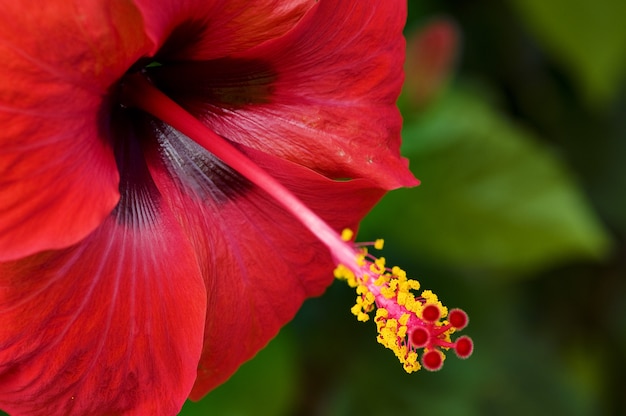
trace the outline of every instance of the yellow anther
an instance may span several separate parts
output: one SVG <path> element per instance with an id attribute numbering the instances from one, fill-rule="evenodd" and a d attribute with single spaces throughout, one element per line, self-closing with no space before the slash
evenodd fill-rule
<path id="1" fill-rule="evenodd" d="M 418 281 L 411 279 L 408 280 L 409 287 L 410 289 L 417 290 L 420 288 L 420 285 Z"/>
<path id="2" fill-rule="evenodd" d="M 344 266 L 340 264 L 334 270 L 334 277 L 338 279 L 343 279 L 345 275 L 344 272 L 345 267 Z"/>
<path id="3" fill-rule="evenodd" d="M 411 351 L 407 356 L 404 363 L 403 367 L 407 373 L 411 373 L 415 371 L 418 371 L 421 367 L 421 366 L 417 361 L 418 356 L 415 352 Z"/>
<path id="4" fill-rule="evenodd" d="M 396 319 L 392 318 L 387 320 L 387 328 L 394 331 L 397 329 L 398 323 Z"/>
<path id="5" fill-rule="evenodd" d="M 438 303 L 438 299 L 436 295 L 430 290 L 425 290 L 421 293 L 421 297 L 425 299 L 426 303 L 434 303 L 434 304 Z"/>
<path id="6" fill-rule="evenodd" d="M 354 236 L 354 232 L 350 229 L 348 228 L 344 228 L 341 234 L 342 241 L 343 240 L 347 242 L 347 241 L 351 241 Z"/>
<path id="7" fill-rule="evenodd" d="M 374 248 L 378 250 L 382 250 L 384 246 L 384 240 L 382 239 L 377 239 L 374 244 Z"/>
<path id="8" fill-rule="evenodd" d="M 370 270 L 375 273 L 379 275 L 383 274 L 385 271 L 385 264 L 386 262 L 384 257 L 383 257 L 376 259 L 375 262 L 370 265 Z"/>
<path id="9" fill-rule="evenodd" d="M 352 314 L 356 316 L 358 316 L 358 315 L 361 311 L 362 310 L 361 305 L 357 304 L 355 304 L 351 309 Z"/>
<path id="10" fill-rule="evenodd" d="M 406 278 L 406 272 L 399 267 L 398 266 L 394 266 L 392 269 L 392 274 L 397 277 L 402 278 Z"/>
<path id="11" fill-rule="evenodd" d="M 393 289 L 386 287 L 381 287 L 380 291 L 383 296 L 387 299 L 391 299 L 395 296 L 395 292 Z"/>
<path id="12" fill-rule="evenodd" d="M 399 345 L 399 342 L 396 342 L 396 351 L 404 360 L 404 358 L 407 354 L 407 346 L 405 345 Z M 399 341 L 398 339 L 397 341 Z"/>
<path id="13" fill-rule="evenodd" d="M 408 329 L 406 325 L 401 325 L 398 330 L 397 335 L 399 338 L 403 338 L 406 336 Z"/>
<path id="14" fill-rule="evenodd" d="M 411 293 L 411 296 L 406 299 L 405 308 L 410 312 L 417 314 L 420 309 L 421 311 L 421 303 L 415 299 L 413 295 Z"/>
<path id="15" fill-rule="evenodd" d="M 402 305 L 400 306 L 406 305 L 407 300 L 409 296 L 409 293 L 407 292 L 398 292 L 397 297 L 397 301 L 398 305 Z"/>
<path id="16" fill-rule="evenodd" d="M 381 275 L 383 276 L 378 277 L 374 283 L 375 285 L 380 287 L 381 286 L 389 281 L 388 277 L 385 275 Z"/>

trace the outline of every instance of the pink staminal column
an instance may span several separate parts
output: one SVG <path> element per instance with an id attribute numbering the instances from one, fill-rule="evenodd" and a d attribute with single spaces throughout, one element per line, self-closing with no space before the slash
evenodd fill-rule
<path id="1" fill-rule="evenodd" d="M 367 246 L 371 245 L 376 249 L 382 249 L 382 239 L 372 243 L 359 245 L 360 251 L 356 259 L 360 269 L 356 272 L 341 265 L 336 268 L 335 277 L 346 281 L 351 287 L 356 288 L 357 298 L 351 312 L 361 321 L 369 320 L 369 313 L 376 310 L 374 319 L 378 332 L 378 342 L 393 351 L 408 373 L 419 370 L 422 366 L 431 371 L 437 371 L 442 367 L 445 359 L 444 351 L 452 349 L 459 358 L 467 358 L 473 353 L 473 342 L 468 336 L 462 336 L 453 341 L 450 336 L 466 327 L 469 321 L 467 314 L 460 309 L 448 310 L 431 290 L 424 290 L 418 297 L 412 292 L 420 288 L 419 281 L 407 278 L 406 273 L 398 267 L 387 267 L 384 258 L 377 258 L 368 252 Z M 351 231 L 346 231 L 343 236 L 347 241 L 353 237 Z M 424 350 L 419 363 L 418 350 Z"/>

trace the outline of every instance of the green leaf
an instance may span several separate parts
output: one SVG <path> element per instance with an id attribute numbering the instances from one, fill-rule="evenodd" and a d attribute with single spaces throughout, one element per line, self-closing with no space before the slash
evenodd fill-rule
<path id="1" fill-rule="evenodd" d="M 439 264 L 497 270 L 526 271 L 579 257 L 597 259 L 604 255 L 609 245 L 608 237 L 565 167 L 554 154 L 534 140 L 531 134 L 507 120 L 473 95 L 456 92 L 446 97 L 421 118 L 405 126 L 403 153 L 410 159 L 412 170 L 423 182 L 418 188 L 397 190 L 388 194 L 366 219 L 362 227 L 365 238 L 385 237 L 399 254 Z"/>
<path id="2" fill-rule="evenodd" d="M 626 3 L 622 0 L 600 0 L 596 1 L 586 0 L 515 0 L 514 3 L 520 13 L 536 36 L 555 57 L 570 70 L 593 104 L 606 102 L 615 96 L 620 83 L 626 80 L 626 25 L 624 21 L 626 14 Z"/>
<path id="3" fill-rule="evenodd" d="M 297 359 L 294 341 L 288 331 L 284 330 L 250 361 L 246 363 L 224 384 L 215 389 L 199 402 L 188 401 L 183 407 L 180 416 L 207 415 L 250 416 L 276 416 L 287 415 L 292 407 L 297 393 Z"/>

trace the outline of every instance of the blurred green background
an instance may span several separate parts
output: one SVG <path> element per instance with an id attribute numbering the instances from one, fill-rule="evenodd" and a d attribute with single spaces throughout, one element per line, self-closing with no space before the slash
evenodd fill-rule
<path id="1" fill-rule="evenodd" d="M 374 323 L 359 324 L 349 312 L 355 293 L 338 281 L 321 298 L 308 300 L 298 315 L 264 351 L 200 403 L 187 403 L 182 414 L 310 416 L 378 415 L 626 415 L 626 191 L 626 3 L 622 0 L 434 0 L 409 2 L 407 79 L 400 105 L 405 118 L 403 153 L 411 160 L 411 168 L 422 181 L 421 187 L 391 192 L 363 223 L 358 239 L 386 238 L 385 256 L 438 295 L 447 306 L 466 309 L 472 322 L 464 332 L 474 338 L 475 354 L 465 362 L 450 354 L 441 372 L 405 374 L 392 353 L 376 343 Z"/>

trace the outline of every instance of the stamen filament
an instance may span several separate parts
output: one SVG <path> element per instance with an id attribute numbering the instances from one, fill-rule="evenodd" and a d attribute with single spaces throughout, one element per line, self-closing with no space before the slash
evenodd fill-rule
<path id="1" fill-rule="evenodd" d="M 442 367 L 445 357 L 444 350 L 453 349 L 459 358 L 467 358 L 472 354 L 473 344 L 469 337 L 461 337 L 455 341 L 451 341 L 451 335 L 467 325 L 467 315 L 460 309 L 447 310 L 432 292 L 427 290 L 417 296 L 411 291 L 419 289 L 419 282 L 408 278 L 403 270 L 397 267 L 386 267 L 384 258 L 378 258 L 368 252 L 366 247 L 358 246 L 360 250 L 357 262 L 361 267 L 360 273 L 355 273 L 340 264 L 335 271 L 335 277 L 341 280 L 346 280 L 351 287 L 355 288 L 358 296 L 355 304 L 351 310 L 359 321 L 368 321 L 370 312 L 377 309 L 374 319 L 378 332 L 378 342 L 393 351 L 408 373 L 419 370 L 422 366 L 431 371 L 437 371 Z M 421 365 L 418 361 L 418 350 L 422 350 Z"/>

